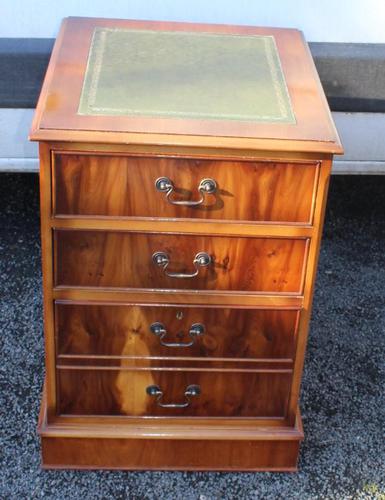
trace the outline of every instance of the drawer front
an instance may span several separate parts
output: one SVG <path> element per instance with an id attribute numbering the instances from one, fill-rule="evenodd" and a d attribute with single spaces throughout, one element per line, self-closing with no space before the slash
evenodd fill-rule
<path id="1" fill-rule="evenodd" d="M 55 311 L 56 325 L 57 351 L 59 355 L 83 355 L 153 357 L 185 357 L 262 359 L 277 358 L 293 358 L 296 338 L 296 331 L 299 312 L 295 310 L 270 310 L 160 306 L 114 305 L 86 305 L 57 303 Z"/>
<path id="2" fill-rule="evenodd" d="M 233 220 L 276 222 L 297 222 L 308 223 L 312 221 L 313 197 L 317 178 L 318 164 L 295 163 L 206 160 L 70 154 L 55 154 L 54 159 L 54 212 L 59 215 L 130 217 L 146 217 Z M 216 186 L 214 192 L 210 193 L 210 184 L 203 184 L 209 190 L 204 194 L 198 189 L 203 179 L 212 179 Z M 161 192 L 155 187 L 158 178 L 167 178 L 169 188 Z M 178 202 L 198 202 L 202 198 L 200 205 L 183 205 Z"/>
<path id="3" fill-rule="evenodd" d="M 167 289 L 181 289 L 280 292 L 301 292 L 307 245 L 306 239 L 195 236 L 166 234 L 146 234 L 118 232 L 55 230 L 55 285 L 102 287 Z M 202 254 L 206 254 L 207 260 L 199 258 Z M 158 260 L 160 253 L 162 258 Z"/>
<path id="4" fill-rule="evenodd" d="M 63 414 L 82 415 L 191 416 L 204 417 L 226 417 L 230 416 L 245 417 L 261 416 L 266 417 L 283 417 L 286 411 L 291 379 L 291 372 L 236 372 L 196 371 L 121 370 L 91 369 L 63 369 L 58 369 L 59 399 L 59 412 Z M 178 405 L 164 407 L 163 405 Z"/>

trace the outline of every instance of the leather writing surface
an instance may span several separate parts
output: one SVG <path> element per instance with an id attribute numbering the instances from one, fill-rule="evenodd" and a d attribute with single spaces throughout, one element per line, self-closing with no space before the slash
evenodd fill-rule
<path id="1" fill-rule="evenodd" d="M 270 36 L 160 31 L 125 29 L 95 28 L 91 45 L 78 113 L 84 115 L 132 115 L 223 120 L 239 120 L 272 123 L 296 123 L 274 39 Z"/>

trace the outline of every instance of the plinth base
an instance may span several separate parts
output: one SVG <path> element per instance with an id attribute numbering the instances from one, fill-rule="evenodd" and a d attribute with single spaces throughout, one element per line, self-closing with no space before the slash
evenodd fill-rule
<path id="1" fill-rule="evenodd" d="M 47 424 L 45 398 L 43 397 L 39 426 L 42 445 L 42 467 L 49 469 L 111 469 L 146 470 L 279 471 L 296 471 L 300 442 L 303 438 L 301 419 L 298 411 L 295 427 L 268 426 L 264 427 L 253 425 L 253 421 L 223 422 L 217 424 L 208 418 L 205 422 L 182 419 L 184 422 L 143 419 L 143 423 L 138 423 L 138 419 L 122 421 L 119 417 L 116 422 L 110 417 L 95 417 L 95 423 L 89 423 L 93 419 L 69 418 L 68 423 L 59 418 L 57 422 Z"/>

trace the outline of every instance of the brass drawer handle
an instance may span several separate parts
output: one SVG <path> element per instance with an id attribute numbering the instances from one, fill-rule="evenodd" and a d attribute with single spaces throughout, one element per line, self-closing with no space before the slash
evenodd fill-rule
<path id="1" fill-rule="evenodd" d="M 193 345 L 195 341 L 196 337 L 197 337 L 203 334 L 205 330 L 203 324 L 197 323 L 192 324 L 188 334 L 192 340 L 189 342 L 174 342 L 176 343 L 168 342 L 164 342 L 163 339 L 167 335 L 167 331 L 164 325 L 160 322 L 156 322 L 150 325 L 150 330 L 154 335 L 158 336 L 161 345 L 167 347 L 189 347 Z"/>
<path id="2" fill-rule="evenodd" d="M 158 385 L 152 385 L 145 388 L 148 395 L 156 397 L 158 406 L 165 408 L 185 408 L 189 406 L 191 402 L 190 398 L 195 396 L 199 396 L 201 392 L 200 385 L 188 385 L 184 393 L 186 400 L 184 403 L 162 403 L 161 401 L 163 397 L 163 392 Z"/>
<path id="3" fill-rule="evenodd" d="M 167 268 L 170 263 L 170 259 L 168 255 L 164 252 L 157 252 L 153 254 L 152 259 L 153 263 L 160 267 L 162 267 L 166 276 L 173 278 L 192 278 L 198 275 L 199 271 L 199 267 L 204 267 L 208 266 L 211 262 L 211 256 L 204 252 L 200 252 L 194 257 L 193 264 L 196 269 L 193 273 L 188 273 L 168 272 Z"/>
<path id="4" fill-rule="evenodd" d="M 201 180 L 199 185 L 198 190 L 201 195 L 200 199 L 196 201 L 180 200 L 175 200 L 171 199 L 171 196 L 174 191 L 174 184 L 169 178 L 165 177 L 160 177 L 155 181 L 155 185 L 156 189 L 160 192 L 166 193 L 166 197 L 169 203 L 176 205 L 188 206 L 192 207 L 201 205 L 204 202 L 206 194 L 212 194 L 216 192 L 217 188 L 217 184 L 214 179 L 206 178 Z"/>

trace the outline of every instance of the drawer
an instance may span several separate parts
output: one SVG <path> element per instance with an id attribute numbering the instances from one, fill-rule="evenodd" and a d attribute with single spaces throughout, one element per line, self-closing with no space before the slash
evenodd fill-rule
<path id="1" fill-rule="evenodd" d="M 129 232 L 105 231 L 55 230 L 55 282 L 57 286 L 113 287 L 122 288 L 169 289 L 180 289 L 246 291 L 301 293 L 307 250 L 307 239 L 199 236 L 167 234 L 144 234 Z"/>
<path id="2" fill-rule="evenodd" d="M 58 402 L 60 414 L 83 415 L 108 415 L 226 417 L 232 416 L 241 417 L 285 417 L 291 381 L 291 371 L 273 372 L 237 372 L 166 370 L 162 371 L 158 370 L 92 369 L 59 368 L 57 372 L 58 378 Z"/>
<path id="3" fill-rule="evenodd" d="M 55 309 L 57 349 L 58 355 L 157 357 L 180 357 L 264 359 L 293 359 L 299 310 L 271 310 L 176 306 L 110 305 L 91 305 L 56 303 Z"/>
<path id="4" fill-rule="evenodd" d="M 130 217 L 188 218 L 193 219 L 312 223 L 313 202 L 318 175 L 318 163 L 289 163 L 264 161 L 231 161 L 144 157 L 113 155 L 74 154 L 56 153 L 53 161 L 54 187 L 54 214 L 61 215 Z M 162 184 L 164 191 L 156 189 L 156 181 L 161 178 L 169 180 Z M 215 183 L 203 183 L 206 178 Z M 198 206 L 190 204 L 202 200 Z"/>

